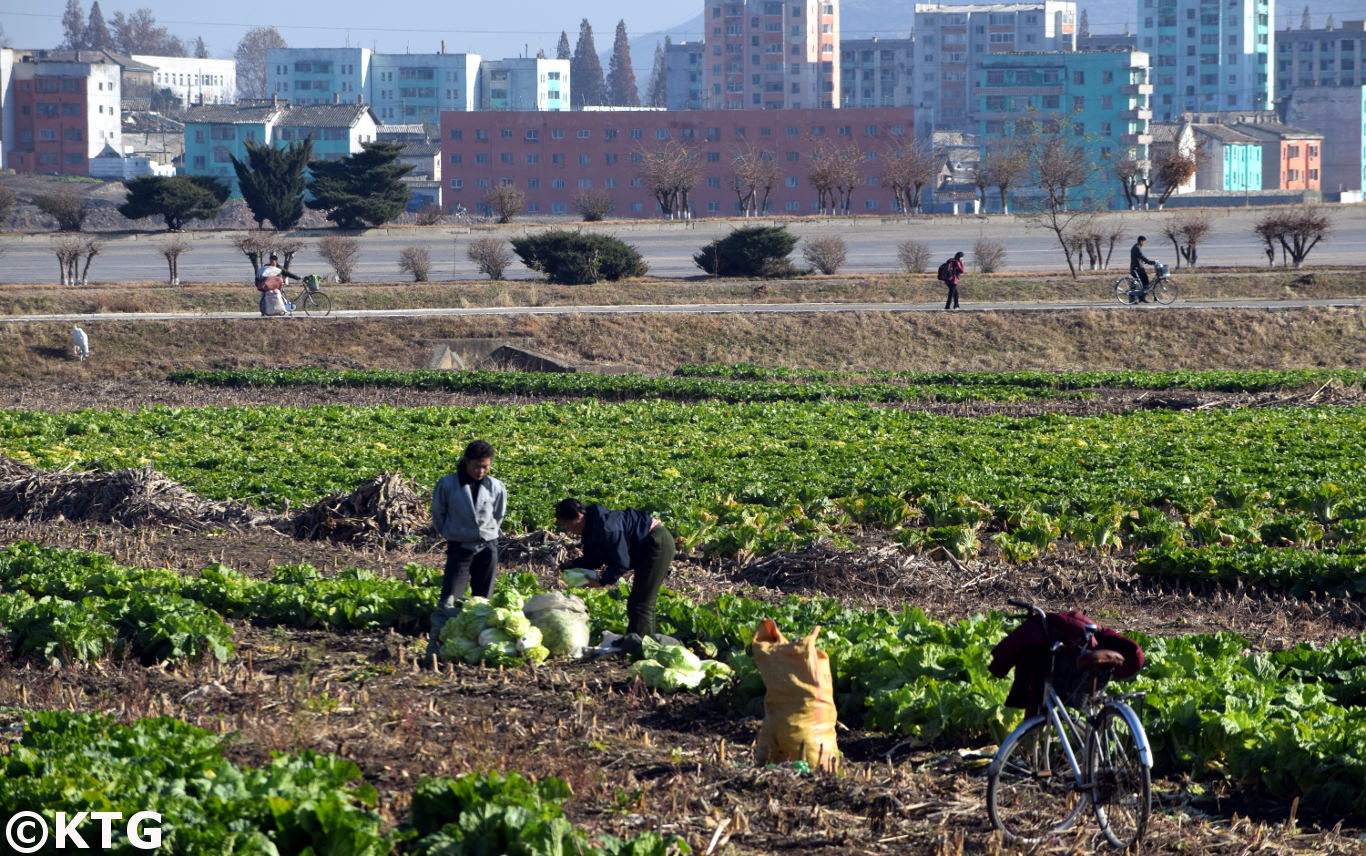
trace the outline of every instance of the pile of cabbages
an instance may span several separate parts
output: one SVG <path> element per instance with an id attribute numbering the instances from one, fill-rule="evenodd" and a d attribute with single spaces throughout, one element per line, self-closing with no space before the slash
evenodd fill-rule
<path id="1" fill-rule="evenodd" d="M 472 597 L 464 601 L 460 612 L 445 623 L 439 634 L 441 658 L 447 661 L 496 666 L 511 666 L 540 663 L 551 657 L 580 657 L 589 640 L 589 626 L 586 606 L 578 598 L 558 593 L 547 593 L 525 600 L 515 590 L 505 589 L 488 598 Z"/>

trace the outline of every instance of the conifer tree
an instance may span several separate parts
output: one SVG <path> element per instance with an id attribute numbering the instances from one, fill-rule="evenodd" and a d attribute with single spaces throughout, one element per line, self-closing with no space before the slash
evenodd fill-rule
<path id="1" fill-rule="evenodd" d="M 608 97 L 608 103 L 614 106 L 633 107 L 640 107 L 639 94 L 633 69 L 631 64 L 629 40 L 624 20 L 619 20 L 616 30 L 613 51 L 609 61 L 609 69 L 606 81 Z"/>
<path id="2" fill-rule="evenodd" d="M 169 230 L 180 231 L 188 221 L 198 219 L 209 220 L 217 217 L 230 192 L 229 188 L 213 176 L 197 175 L 157 176 L 149 175 L 123 181 L 127 191 L 126 201 L 116 209 L 127 219 L 139 219 L 151 216 L 161 216 Z"/>
<path id="3" fill-rule="evenodd" d="M 362 143 L 363 150 L 338 161 L 314 160 L 307 164 L 314 178 L 308 186 L 313 197 L 304 203 L 310 208 L 327 212 L 326 217 L 344 229 L 359 229 L 368 224 L 376 226 L 392 220 L 404 211 L 410 198 L 410 190 L 401 180 L 414 166 L 397 162 L 404 144 L 374 141 Z"/>
<path id="4" fill-rule="evenodd" d="M 604 78 L 599 57 L 596 51 L 591 24 L 585 17 L 581 22 L 579 35 L 571 62 L 571 72 L 570 77 L 573 105 L 577 110 L 587 105 L 601 105 L 607 103 Z"/>
<path id="5" fill-rule="evenodd" d="M 304 214 L 303 200 L 306 187 L 306 168 L 312 156 L 312 142 L 310 138 L 280 148 L 264 143 L 246 142 L 247 163 L 240 162 L 234 155 L 230 157 L 239 182 L 239 189 L 259 228 L 268 219 L 276 230 L 289 230 L 297 224 Z"/>
<path id="6" fill-rule="evenodd" d="M 646 106 L 650 107 L 663 108 L 667 106 L 667 69 L 665 48 L 657 43 L 654 55 L 652 72 L 647 87 Z M 666 45 L 668 42 L 668 37 L 666 37 Z"/>
<path id="7" fill-rule="evenodd" d="M 562 30 L 557 46 L 556 59 L 572 59 L 572 53 L 569 41 L 566 32 Z M 69 0 L 73 3 L 77 0 Z"/>
<path id="8" fill-rule="evenodd" d="M 67 0 L 62 22 L 64 37 L 61 47 L 72 49 L 80 49 L 85 43 L 85 16 L 82 11 L 78 0 Z"/>
<path id="9" fill-rule="evenodd" d="M 88 21 L 86 26 L 84 39 L 86 47 L 97 50 L 113 48 L 114 44 L 112 36 L 102 14 L 98 0 L 94 1 L 91 8 Z"/>

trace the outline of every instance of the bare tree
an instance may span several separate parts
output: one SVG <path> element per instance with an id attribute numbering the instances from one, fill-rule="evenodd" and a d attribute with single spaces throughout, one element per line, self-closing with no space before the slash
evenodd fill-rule
<path id="1" fill-rule="evenodd" d="M 978 270 L 983 273 L 992 273 L 1000 269 L 1006 257 L 1006 247 L 998 241 L 982 237 L 975 242 L 973 249 L 973 257 Z"/>
<path id="2" fill-rule="evenodd" d="M 897 248 L 897 255 L 899 261 L 907 272 L 913 274 L 925 272 L 930 262 L 931 256 L 931 249 L 921 241 L 908 240 L 899 244 Z"/>
<path id="3" fill-rule="evenodd" d="M 178 263 L 181 255 L 189 251 L 191 247 L 187 240 L 182 236 L 175 236 L 157 246 L 157 250 L 167 259 L 169 270 L 168 285 L 180 285 L 180 280 L 178 270 Z"/>
<path id="4" fill-rule="evenodd" d="M 411 274 L 414 282 L 428 282 L 431 266 L 430 255 L 426 247 L 416 246 L 409 246 L 401 250 L 398 262 L 399 271 Z"/>
<path id="5" fill-rule="evenodd" d="M 1299 268 L 1308 254 L 1320 241 L 1331 235 L 1331 219 L 1324 211 L 1310 207 L 1303 207 L 1292 210 L 1272 212 L 1263 217 L 1254 228 L 1254 232 L 1266 242 L 1268 257 L 1274 256 L 1274 242 L 1281 245 L 1283 264 L 1289 263 Z"/>
<path id="6" fill-rule="evenodd" d="M 89 200 L 84 196 L 71 190 L 63 190 L 52 193 L 35 195 L 32 202 L 40 211 L 56 220 L 59 232 L 78 232 L 82 229 L 89 210 Z"/>
<path id="7" fill-rule="evenodd" d="M 847 259 L 847 249 L 844 240 L 838 236 L 824 236 L 805 240 L 802 252 L 804 259 L 823 274 L 835 274 Z"/>
<path id="8" fill-rule="evenodd" d="M 420 226 L 430 226 L 437 225 L 443 220 L 444 212 L 440 206 L 431 202 L 427 202 L 417 209 L 414 215 L 415 223 Z"/>
<path id="9" fill-rule="evenodd" d="M 483 203 L 488 207 L 498 223 L 509 223 L 525 209 L 525 197 L 524 193 L 511 184 L 501 184 L 488 189 L 483 198 Z"/>
<path id="10" fill-rule="evenodd" d="M 574 200 L 575 208 L 585 222 L 595 222 L 604 220 L 608 214 L 614 210 L 615 206 L 611 196 L 605 189 L 579 191 L 575 196 Z"/>
<path id="11" fill-rule="evenodd" d="M 358 261 L 359 249 L 359 240 L 353 237 L 339 236 L 328 236 L 319 241 L 317 248 L 319 255 L 333 268 L 337 283 L 351 282 Z"/>
<path id="12" fill-rule="evenodd" d="M 1064 252 L 1073 278 L 1077 277 L 1077 268 L 1073 258 L 1073 248 L 1094 219 L 1092 207 L 1075 198 L 1075 191 L 1087 184 L 1094 170 L 1083 146 L 1067 135 L 1068 123 L 1059 121 L 1051 132 L 1034 136 L 1030 146 L 1029 162 L 1037 187 L 1043 192 L 1033 221 L 1047 228 L 1053 233 Z"/>
<path id="13" fill-rule="evenodd" d="M 811 156 L 811 165 L 808 172 L 808 179 L 817 192 L 817 211 L 822 214 L 850 213 L 852 192 L 861 182 L 860 166 L 862 155 L 855 145 L 839 145 L 822 142 L 817 144 Z"/>
<path id="14" fill-rule="evenodd" d="M 658 203 L 663 216 L 667 219 L 686 219 L 691 216 L 689 194 L 701 176 L 701 165 L 687 149 L 672 140 L 651 151 L 641 152 L 639 175 Z"/>
<path id="15" fill-rule="evenodd" d="M 1135 210 L 1146 205 L 1148 178 L 1146 169 L 1143 161 L 1132 159 L 1115 162 L 1112 168 L 1115 175 L 1119 181 L 1126 200 L 1128 210 Z M 1143 185 L 1144 191 L 1139 191 L 1139 185 Z"/>
<path id="16" fill-rule="evenodd" d="M 1166 203 L 1175 192 L 1195 176 L 1203 160 L 1206 149 L 1203 144 L 1198 144 L 1192 153 L 1182 153 L 1175 144 L 1173 146 L 1160 152 L 1153 160 L 1151 183 L 1158 191 L 1158 209 L 1162 210 Z"/>
<path id="17" fill-rule="evenodd" d="M 911 142 L 889 148 L 882 154 L 880 180 L 882 186 L 891 190 L 896 208 L 907 214 L 921 210 L 920 196 L 924 188 L 933 182 L 939 166 L 939 154 L 932 149 L 918 142 Z"/>
<path id="18" fill-rule="evenodd" d="M 1198 254 L 1198 245 L 1213 228 L 1202 215 L 1190 215 L 1176 220 L 1168 220 L 1162 227 L 1162 232 L 1173 244 L 1178 269 L 1183 258 L 1189 267 L 1195 267 Z"/>
<path id="19" fill-rule="evenodd" d="M 0 225 L 4 224 L 17 204 L 17 197 L 15 193 L 7 187 L 0 186 Z"/>
<path id="20" fill-rule="evenodd" d="M 1000 141 L 985 148 L 981 155 L 974 176 L 974 183 L 978 183 L 985 207 L 986 187 L 995 188 L 999 195 L 1002 213 L 1009 213 L 1008 195 L 1010 190 L 1028 175 L 1029 169 L 1027 153 L 1025 147 L 1009 141 Z"/>
<path id="21" fill-rule="evenodd" d="M 730 166 L 731 187 L 735 192 L 740 213 L 745 217 L 762 215 L 767 209 L 769 195 L 783 177 L 773 151 L 750 148 L 734 152 Z"/>
<path id="22" fill-rule="evenodd" d="M 475 264 L 478 269 L 492 280 L 501 280 L 505 271 L 515 256 L 505 240 L 492 237 L 484 237 L 472 241 L 467 249 L 467 257 Z"/>
<path id="23" fill-rule="evenodd" d="M 102 243 L 93 237 L 69 234 L 56 237 L 53 242 L 53 250 L 59 261 L 60 281 L 62 285 L 86 284 L 88 280 L 88 272 L 94 257 L 102 251 Z M 79 263 L 84 256 L 84 267 Z"/>
<path id="24" fill-rule="evenodd" d="M 263 98 L 267 96 L 267 51 L 272 48 L 287 48 L 286 42 L 274 26 L 258 26 L 249 30 L 238 43 L 234 56 L 236 64 L 236 86 L 239 97 L 248 98 Z"/>
<path id="25" fill-rule="evenodd" d="M 1083 251 L 1091 269 L 1108 268 L 1114 248 L 1123 234 L 1123 226 L 1121 221 L 1112 219 L 1104 220 L 1095 218 L 1084 228 L 1078 227 L 1074 232 L 1079 242 L 1079 250 L 1073 253 L 1080 262 Z"/>

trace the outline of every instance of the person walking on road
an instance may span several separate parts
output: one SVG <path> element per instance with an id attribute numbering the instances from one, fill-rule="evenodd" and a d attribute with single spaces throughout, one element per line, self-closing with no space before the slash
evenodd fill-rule
<path id="1" fill-rule="evenodd" d="M 468 587 L 473 596 L 488 598 L 492 595 L 498 568 L 498 539 L 506 512 L 507 494 L 504 483 L 490 475 L 495 450 L 487 441 L 475 440 L 467 445 L 454 473 L 449 474 L 440 479 L 433 491 L 431 513 L 433 528 L 447 543 L 447 557 L 437 609 L 432 615 L 429 653 L 434 653 L 439 646 L 439 632 L 447 620 L 457 614 Z"/>
<path id="2" fill-rule="evenodd" d="M 629 570 L 634 574 L 632 588 L 627 600 L 627 637 L 634 633 L 641 639 L 656 633 L 655 613 L 658 595 L 676 552 L 674 537 L 660 521 L 647 512 L 635 509 L 611 510 L 599 504 L 585 505 L 575 498 L 566 498 L 555 506 L 556 523 L 570 534 L 581 536 L 583 558 L 566 562 L 563 567 L 602 568 L 596 585 L 612 585 Z"/>
<path id="3" fill-rule="evenodd" d="M 958 288 L 961 275 L 966 271 L 962 260 L 964 253 L 960 250 L 955 256 L 944 263 L 945 269 L 944 281 L 948 289 L 945 307 L 946 310 L 959 308 L 959 299 Z"/>
<path id="4" fill-rule="evenodd" d="M 1146 295 L 1150 282 L 1149 278 L 1143 267 L 1144 263 L 1156 267 L 1157 263 L 1146 257 L 1142 249 L 1147 240 L 1145 236 L 1140 235 L 1131 249 L 1130 276 L 1137 282 L 1141 282 L 1142 291 L 1130 291 L 1129 303 L 1147 303 Z"/>

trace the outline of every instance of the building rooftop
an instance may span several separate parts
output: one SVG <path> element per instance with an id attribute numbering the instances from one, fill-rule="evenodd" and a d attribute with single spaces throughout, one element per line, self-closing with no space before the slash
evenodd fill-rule
<path id="1" fill-rule="evenodd" d="M 1260 143 L 1261 139 L 1253 136 L 1231 127 L 1215 124 L 1196 124 L 1191 127 L 1198 133 L 1202 133 L 1224 143 L 1242 144 L 1251 143 Z"/>
<path id="2" fill-rule="evenodd" d="M 364 104 L 326 104 L 324 105 L 306 105 L 287 107 L 277 121 L 276 125 L 294 127 L 353 127 L 368 114 L 377 122 L 370 107 Z"/>
<path id="3" fill-rule="evenodd" d="M 128 70 L 154 72 L 156 67 L 135 60 L 131 57 L 105 49 L 96 50 L 92 49 L 37 50 L 21 52 L 20 61 L 27 62 L 75 62 L 93 64 L 116 64 Z"/>
<path id="4" fill-rule="evenodd" d="M 185 124 L 262 124 L 270 122 L 286 109 L 287 103 L 272 104 L 269 100 L 262 104 L 257 99 L 250 102 L 240 102 L 236 105 L 226 104 L 197 105 L 189 107 L 185 112 Z"/>
<path id="5" fill-rule="evenodd" d="M 1236 129 L 1252 136 L 1264 139 L 1322 139 L 1323 135 L 1321 133 L 1277 122 L 1261 122 L 1257 123 L 1238 123 L 1232 126 Z"/>

